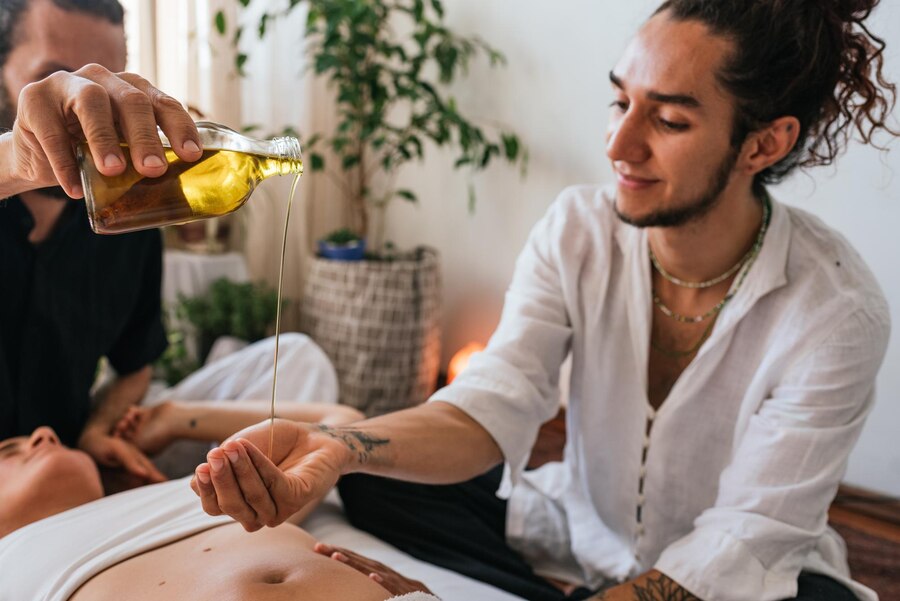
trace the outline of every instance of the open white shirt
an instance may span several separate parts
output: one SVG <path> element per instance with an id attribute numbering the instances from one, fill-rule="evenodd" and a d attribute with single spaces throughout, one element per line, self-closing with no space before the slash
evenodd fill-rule
<path id="1" fill-rule="evenodd" d="M 499 325 L 488 346 L 452 384 L 431 398 L 458 406 L 484 426 L 502 448 L 512 478 L 499 493 L 509 497 L 507 538 L 540 573 L 596 587 L 631 578 L 655 567 L 705 601 L 768 601 L 794 597 L 800 570 L 823 573 L 849 585 L 862 600 L 878 599 L 874 592 L 849 580 L 843 542 L 827 525 L 827 512 L 873 399 L 874 380 L 889 339 L 889 312 L 881 290 L 859 256 L 844 239 L 811 215 L 773 201 L 770 226 L 760 253 L 734 298 L 723 309 L 710 336 L 656 413 L 647 399 L 647 369 L 652 312 L 650 264 L 646 231 L 622 223 L 614 213 L 614 190 L 578 186 L 565 191 L 533 231 L 518 261 Z M 567 419 L 568 436 L 564 462 L 522 473 L 540 425 L 556 415 L 559 367 L 570 351 L 573 359 Z"/>

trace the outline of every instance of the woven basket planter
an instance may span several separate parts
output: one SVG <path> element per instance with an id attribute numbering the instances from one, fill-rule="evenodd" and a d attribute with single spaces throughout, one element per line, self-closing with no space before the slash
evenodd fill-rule
<path id="1" fill-rule="evenodd" d="M 358 409 L 370 417 L 423 403 L 435 388 L 440 359 L 440 315 L 441 291 L 438 252 L 429 248 L 420 248 L 393 261 L 368 261 L 348 262 L 314 258 L 306 283 L 301 310 L 301 330 L 309 335 L 327 354 L 336 368 L 340 385 L 340 402 Z"/>

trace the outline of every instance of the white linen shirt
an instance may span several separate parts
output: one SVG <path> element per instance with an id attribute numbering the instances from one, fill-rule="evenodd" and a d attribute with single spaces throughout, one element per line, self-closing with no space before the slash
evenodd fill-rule
<path id="1" fill-rule="evenodd" d="M 510 477 L 498 494 L 508 496 L 507 539 L 539 573 L 595 587 L 629 579 L 655 567 L 705 601 L 771 601 L 795 597 L 800 570 L 824 573 L 850 586 L 861 600 L 878 599 L 874 592 L 849 580 L 843 541 L 827 525 L 827 512 L 873 399 L 874 378 L 885 354 L 889 333 L 889 312 L 881 290 L 859 256 L 844 239 L 808 213 L 773 202 L 770 226 L 759 255 L 735 296 L 721 312 L 711 334 L 656 412 L 647 398 L 648 353 L 652 315 L 650 264 L 646 231 L 622 223 L 614 213 L 614 190 L 583 186 L 566 189 L 533 230 L 517 264 L 499 325 L 488 346 L 453 383 L 431 397 L 460 407 L 489 431 L 504 453 Z M 564 461 L 523 473 L 540 425 L 557 414 L 559 367 L 570 351 L 572 363 Z"/>

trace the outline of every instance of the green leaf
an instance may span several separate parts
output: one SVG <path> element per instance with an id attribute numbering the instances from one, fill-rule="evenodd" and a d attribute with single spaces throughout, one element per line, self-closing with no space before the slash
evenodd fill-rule
<path id="1" fill-rule="evenodd" d="M 337 245 L 346 245 L 352 242 L 360 241 L 361 240 L 360 236 L 348 228 L 341 228 L 331 232 L 323 239 L 327 242 Z"/>
<path id="2" fill-rule="evenodd" d="M 360 155 L 348 155 L 343 157 L 342 164 L 343 169 L 347 170 L 359 165 L 360 161 Z"/>
<path id="3" fill-rule="evenodd" d="M 265 36 L 267 25 L 268 20 L 272 18 L 272 14 L 264 13 L 260 18 L 258 26 L 258 36 L 261 40 Z"/>
<path id="4" fill-rule="evenodd" d="M 431 4 L 434 9 L 437 13 L 442 20 L 444 16 L 444 9 L 441 0 L 431 0 Z"/>
<path id="5" fill-rule="evenodd" d="M 416 136 L 409 136 L 408 143 L 412 144 L 415 148 L 416 156 L 420 159 L 424 159 L 424 150 L 423 145 L 420 139 Z"/>
<path id="6" fill-rule="evenodd" d="M 307 22 L 306 26 L 308 31 L 315 30 L 317 21 L 321 18 L 322 14 L 318 8 L 314 7 L 310 7 L 307 16 Z"/>
<path id="7" fill-rule="evenodd" d="M 505 155 L 509 161 L 513 161 L 518 157 L 520 145 L 518 138 L 514 135 L 510 134 L 502 134 L 502 139 Z"/>
<path id="8" fill-rule="evenodd" d="M 324 159 L 322 155 L 313 152 L 310 156 L 310 167 L 312 171 L 320 171 L 324 168 L 325 164 Z"/>
<path id="9" fill-rule="evenodd" d="M 485 147 L 483 152 L 479 167 L 482 169 L 486 168 L 490 161 L 495 148 L 499 153 L 499 149 L 495 146 L 489 145 Z"/>
<path id="10" fill-rule="evenodd" d="M 396 192 L 396 195 L 401 197 L 410 202 L 417 203 L 418 199 L 416 195 L 411 191 L 407 189 L 401 189 Z"/>
<path id="11" fill-rule="evenodd" d="M 236 68 L 238 72 L 241 76 L 245 75 L 243 68 L 244 65 L 248 59 L 248 55 L 244 53 L 239 53 L 236 57 L 235 62 Z"/>
<path id="12" fill-rule="evenodd" d="M 317 74 L 321 74 L 330 69 L 336 68 L 341 66 L 341 59 L 333 54 L 323 52 L 318 54 L 316 57 L 315 68 Z"/>
<path id="13" fill-rule="evenodd" d="M 226 30 L 226 21 L 224 13 L 222 10 L 216 12 L 214 19 L 214 24 L 217 31 L 220 35 L 224 35 Z"/>
<path id="14" fill-rule="evenodd" d="M 246 124 L 241 129 L 241 133 L 245 133 L 247 134 L 252 133 L 259 130 L 262 127 L 258 124 Z"/>
<path id="15" fill-rule="evenodd" d="M 245 8 L 249 5 L 250 1 L 251 0 L 239 0 L 239 1 L 243 8 Z"/>
<path id="16" fill-rule="evenodd" d="M 243 26 L 239 26 L 236 30 L 233 37 L 232 44 L 233 46 L 237 46 L 242 36 L 243 32 Z"/>

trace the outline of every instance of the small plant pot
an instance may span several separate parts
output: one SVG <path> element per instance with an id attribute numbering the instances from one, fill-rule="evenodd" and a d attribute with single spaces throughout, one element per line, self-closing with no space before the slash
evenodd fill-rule
<path id="1" fill-rule="evenodd" d="M 364 258 L 366 249 L 366 242 L 364 239 L 350 242 L 346 244 L 336 244 L 323 240 L 318 241 L 318 253 L 320 257 L 334 260 L 347 261 L 359 261 Z"/>

